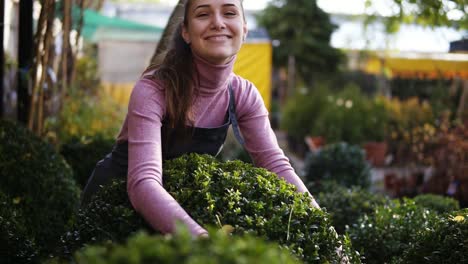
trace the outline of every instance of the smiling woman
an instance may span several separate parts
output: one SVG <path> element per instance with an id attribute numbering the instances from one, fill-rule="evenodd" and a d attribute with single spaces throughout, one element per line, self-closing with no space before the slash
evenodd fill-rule
<path id="1" fill-rule="evenodd" d="M 163 186 L 162 164 L 163 160 L 175 158 L 187 153 L 209 154 L 214 156 L 218 154 L 224 143 L 228 129 L 231 124 L 236 137 L 250 155 L 256 166 L 265 168 L 294 185 L 299 192 L 310 194 L 303 183 L 294 171 L 278 144 L 268 118 L 268 112 L 257 88 L 249 81 L 233 73 L 233 66 L 238 52 L 247 34 L 247 29 L 241 0 L 188 0 L 184 7 L 184 17 L 173 36 L 171 44 L 160 63 L 153 64 L 144 72 L 132 91 L 127 115 L 112 152 L 98 163 L 85 188 L 82 199 L 83 205 L 87 204 L 94 193 L 103 185 L 115 178 L 127 178 L 127 189 L 130 200 L 133 206 L 153 228 L 163 233 L 170 233 L 174 231 L 176 220 L 180 220 L 187 225 L 194 236 L 207 235 L 206 230 L 193 220 Z M 312 206 L 318 207 L 314 200 Z"/>

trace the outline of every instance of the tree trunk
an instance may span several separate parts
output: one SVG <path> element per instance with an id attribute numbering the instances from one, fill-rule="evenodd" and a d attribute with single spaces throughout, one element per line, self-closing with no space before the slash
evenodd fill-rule
<path id="1" fill-rule="evenodd" d="M 183 20 L 184 11 L 184 7 L 187 0 L 180 0 L 174 9 L 164 30 L 160 40 L 152 57 L 150 64 L 154 64 L 158 63 L 160 58 L 159 55 L 163 54 L 167 49 L 170 43 L 173 33 Z"/>
<path id="2" fill-rule="evenodd" d="M 4 54 L 3 50 L 4 50 L 3 44 L 4 36 L 4 11 L 5 3 L 4 1 L 0 1 L 0 52 L 0 63 L 1 61 L 0 68 L 0 118 L 3 118 L 4 112 L 4 103 L 3 105 L 4 99 L 3 101 L 4 95 L 4 81 L 3 83 L 4 77 L 4 64 L 5 66 L 4 58 Z"/>
<path id="3" fill-rule="evenodd" d="M 23 0 L 19 2 L 19 28 L 18 51 L 18 78 L 17 91 L 18 97 L 17 102 L 18 110 L 18 114 L 17 118 L 19 122 L 26 124 L 28 123 L 28 114 L 30 107 L 30 98 L 29 87 L 30 83 L 29 78 L 30 71 L 28 70 L 32 67 L 33 61 L 33 9 L 33 0 Z"/>

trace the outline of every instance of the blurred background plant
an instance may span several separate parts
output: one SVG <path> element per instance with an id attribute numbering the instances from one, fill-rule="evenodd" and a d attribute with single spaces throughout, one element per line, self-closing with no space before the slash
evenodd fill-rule
<path id="1" fill-rule="evenodd" d="M 93 54 L 92 49 L 88 49 L 88 54 L 81 57 L 77 60 L 76 71 L 76 77 L 69 89 L 67 97 L 65 97 L 61 111 L 56 116 L 52 116 L 46 119 L 45 124 L 46 138 L 51 142 L 59 146 L 64 143 L 78 137 L 90 138 L 94 136 L 111 139 L 116 137 L 126 113 L 126 106 L 119 103 L 112 97 L 105 93 L 100 84 L 100 80 L 97 68 L 97 62 Z"/>

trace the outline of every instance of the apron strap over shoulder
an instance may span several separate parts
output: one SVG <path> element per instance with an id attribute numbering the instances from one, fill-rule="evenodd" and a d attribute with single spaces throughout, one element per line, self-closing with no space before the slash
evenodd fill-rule
<path id="1" fill-rule="evenodd" d="M 243 146 L 245 142 L 241 135 L 236 117 L 235 104 L 234 94 L 231 82 L 229 82 L 229 87 L 228 85 L 230 98 L 229 101 L 229 118 L 232 124 L 234 134 L 239 143 Z"/>

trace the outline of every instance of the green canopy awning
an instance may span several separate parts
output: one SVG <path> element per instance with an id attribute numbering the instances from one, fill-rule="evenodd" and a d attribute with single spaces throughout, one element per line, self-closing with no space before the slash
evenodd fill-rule
<path id="1" fill-rule="evenodd" d="M 119 38 L 120 39 L 127 39 L 132 40 L 136 39 L 149 40 L 158 40 L 164 30 L 159 27 L 143 24 L 115 17 L 111 17 L 105 16 L 95 11 L 89 9 L 85 9 L 84 12 L 82 35 L 84 39 L 91 42 L 95 42 L 104 37 L 108 36 L 108 34 L 102 34 L 102 32 L 112 32 L 113 39 Z M 75 29 L 79 20 L 80 12 L 80 8 L 74 7 L 72 11 L 73 22 Z"/>

